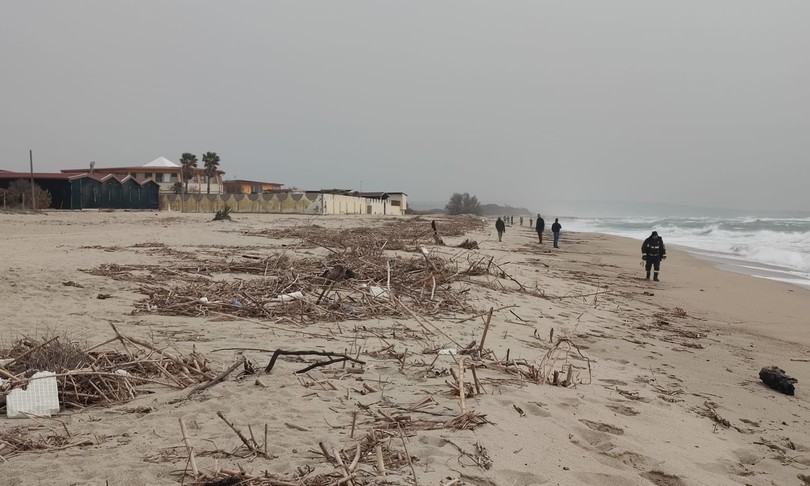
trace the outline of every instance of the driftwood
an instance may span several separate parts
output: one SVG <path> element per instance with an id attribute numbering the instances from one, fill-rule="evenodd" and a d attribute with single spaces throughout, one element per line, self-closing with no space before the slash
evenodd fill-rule
<path id="1" fill-rule="evenodd" d="M 242 357 L 227 369 L 210 381 L 206 383 L 197 386 L 188 393 L 187 398 L 195 394 L 211 387 L 221 382 L 237 368 L 241 365 L 245 366 L 247 362 L 245 357 Z"/>
<path id="2" fill-rule="evenodd" d="M 0 368 L 0 374 L 8 380 L 0 386 L 0 403 L 5 398 L 5 394 L 14 388 L 27 385 L 32 378 L 28 376 L 31 370 L 53 370 L 58 383 L 60 405 L 66 408 L 79 408 L 101 404 L 108 405 L 128 401 L 141 394 L 140 385 L 151 383 L 181 389 L 214 379 L 207 359 L 195 351 L 185 356 L 176 356 L 157 348 L 154 344 L 121 334 L 113 326 L 116 336 L 88 349 L 64 335 L 40 341 L 25 337 L 8 349 L 0 350 L 0 358 L 9 358 L 6 368 Z M 95 349 L 118 340 L 125 351 L 99 351 Z"/>
<path id="3" fill-rule="evenodd" d="M 775 390 L 788 395 L 794 395 L 795 389 L 794 384 L 798 382 L 798 380 L 787 375 L 785 371 L 775 366 L 761 368 L 759 375 L 761 380 L 769 387 Z"/>
<path id="4" fill-rule="evenodd" d="M 136 283 L 147 297 L 134 305 L 138 312 L 183 316 L 219 316 L 281 320 L 304 324 L 389 317 L 402 317 L 409 314 L 405 307 L 424 317 L 447 317 L 462 314 L 474 314 L 477 310 L 467 300 L 469 285 L 506 289 L 498 280 L 511 279 L 490 257 L 483 257 L 473 250 L 447 255 L 421 253 L 425 245 L 434 243 L 431 229 L 425 227 L 424 220 L 415 218 L 384 226 L 329 229 L 314 225 L 303 225 L 293 228 L 278 228 L 247 234 L 273 238 L 300 238 L 295 250 L 317 246 L 330 252 L 324 257 L 304 256 L 294 250 L 266 255 L 179 251 L 165 246 L 149 247 L 149 254 L 171 256 L 171 264 L 105 264 L 84 272 Z M 454 218 L 440 222 L 443 236 L 457 236 L 481 227 L 482 221 L 476 218 Z M 229 274 L 249 274 L 257 277 L 237 280 L 212 278 Z M 421 254 L 411 256 L 400 253 L 392 256 L 391 251 Z M 117 247 L 101 247 L 109 251 L 125 250 Z M 479 276 L 495 277 L 483 279 L 473 278 Z"/>
<path id="5" fill-rule="evenodd" d="M 465 241 L 458 245 L 457 246 L 458 248 L 471 249 L 479 249 L 479 246 L 477 241 L 473 240 L 465 239 Z"/>
<path id="6" fill-rule="evenodd" d="M 345 361 L 351 361 L 362 365 L 366 362 L 347 356 L 349 355 L 320 351 L 293 351 L 275 350 L 270 361 L 265 369 L 266 374 L 267 373 L 271 372 L 278 357 L 282 355 L 287 356 L 309 356 L 313 355 L 318 356 L 324 356 L 331 359 L 327 361 L 318 362 L 294 373 L 299 374 L 304 373 L 318 367 Z"/>

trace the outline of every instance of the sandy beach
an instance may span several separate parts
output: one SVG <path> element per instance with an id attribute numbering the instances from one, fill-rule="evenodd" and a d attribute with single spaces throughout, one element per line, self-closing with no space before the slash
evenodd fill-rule
<path id="1" fill-rule="evenodd" d="M 198 308 L 201 315 L 166 315 L 180 288 L 172 276 L 128 272 L 87 273 L 104 265 L 164 267 L 196 282 L 229 284 L 281 276 L 221 270 L 229 264 L 288 260 L 292 272 L 300 262 L 304 277 L 337 253 L 352 251 L 297 236 L 301 230 L 347 233 L 354 228 L 384 228 L 413 218 L 235 214 L 233 222 L 210 222 L 211 215 L 164 212 L 51 212 L 37 215 L 0 214 L 0 252 L 2 256 L 0 350 L 7 350 L 24 337 L 64 336 L 89 348 L 116 337 L 111 324 L 122 334 L 146 342 L 175 357 L 197 352 L 208 360 L 211 378 L 243 358 L 256 365 L 255 373 L 236 379 L 241 367 L 218 384 L 189 396 L 192 387 L 142 383 L 134 400 L 67 409 L 51 419 L 0 419 L 0 483 L 12 486 L 55 484 L 132 485 L 239 484 L 234 472 L 244 470 L 243 484 L 386 484 L 514 486 L 525 485 L 810 485 L 810 290 L 722 270 L 677 250 L 670 250 L 658 283 L 645 281 L 639 258 L 641 241 L 591 234 L 563 233 L 559 250 L 551 250 L 550 233 L 542 246 L 528 227 L 510 226 L 499 244 L 493 222 L 434 244 L 427 216 L 412 224 L 425 229 L 397 249 L 382 247 L 381 257 L 409 262 L 372 282 L 355 279 L 303 295 L 307 303 L 290 303 L 325 316 L 317 323 L 290 313 L 284 318 L 243 317 L 226 309 L 251 303 L 178 303 L 176 308 Z M 277 350 L 316 350 L 350 355 L 363 363 L 342 362 L 294 373 L 324 357 L 281 356 L 270 373 L 262 371 Z M 776 365 L 798 380 L 794 397 L 767 388 L 758 378 L 760 368 Z M 64 437 L 63 446 L 24 450 L 1 444 L 11 431 L 37 441 L 52 434 Z M 409 271 L 426 277 L 420 299 L 393 290 Z M 375 313 L 368 319 L 340 299 L 351 291 L 369 293 L 360 301 Z M 429 281 L 453 265 L 460 269 L 446 285 Z M 276 295 L 261 295 L 256 308 L 276 309 Z M 570 369 L 569 387 L 546 383 L 555 370 L 565 379 Z M 169 292 L 145 303 L 144 285 Z M 462 262 L 487 268 L 485 273 L 464 275 Z M 465 238 L 479 242 L 478 251 L 456 248 Z M 440 231 L 455 224 L 448 217 L 436 217 Z M 193 447 L 198 474 L 194 478 L 187 451 Z M 124 352 L 121 340 L 97 348 Z M 372 287 L 380 288 L 385 304 L 375 304 Z M 336 319 L 332 298 L 349 319 Z M 183 442 L 179 419 L 185 422 L 189 444 Z M 248 437 L 243 441 L 217 412 Z M 486 312 L 493 311 L 483 347 Z M 470 395 L 459 399 L 459 378 Z M 324 454 L 337 450 L 345 465 Z M 378 453 L 382 456 L 386 475 L 379 474 Z"/>

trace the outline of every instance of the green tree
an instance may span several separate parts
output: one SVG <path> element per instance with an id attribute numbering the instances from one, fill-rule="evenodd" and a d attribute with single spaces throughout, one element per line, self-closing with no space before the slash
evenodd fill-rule
<path id="1" fill-rule="evenodd" d="M 466 214 L 471 214 L 480 215 L 481 213 L 480 203 L 478 201 L 476 196 L 472 196 L 468 193 L 454 193 L 445 207 L 446 211 L 451 215 Z"/>
<path id="2" fill-rule="evenodd" d="M 183 194 L 183 183 L 178 181 L 179 182 L 175 182 L 172 186 L 172 189 L 174 194 Z"/>
<path id="3" fill-rule="evenodd" d="M 194 168 L 198 167 L 198 161 L 197 156 L 191 153 L 182 153 L 180 161 L 182 167 L 181 170 L 181 175 L 182 179 L 185 184 L 185 193 L 188 193 L 188 184 L 189 180 L 193 177 L 194 173 Z"/>
<path id="4" fill-rule="evenodd" d="M 203 165 L 207 179 L 207 194 L 210 194 L 210 183 L 211 177 L 215 176 L 220 162 L 220 157 L 214 152 L 206 152 L 202 157 Z"/>

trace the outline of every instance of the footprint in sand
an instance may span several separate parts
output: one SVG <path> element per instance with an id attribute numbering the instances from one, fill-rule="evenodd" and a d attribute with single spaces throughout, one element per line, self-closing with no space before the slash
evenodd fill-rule
<path id="1" fill-rule="evenodd" d="M 624 431 L 622 428 L 600 422 L 597 422 L 584 419 L 578 420 L 585 425 L 590 429 L 615 435 L 623 435 Z"/>
<path id="2" fill-rule="evenodd" d="M 627 384 L 625 381 L 613 379 L 599 379 L 600 382 L 606 383 L 611 385 L 615 385 L 626 386 Z"/>
<path id="3" fill-rule="evenodd" d="M 639 414 L 640 412 L 633 408 L 625 405 L 619 404 L 607 404 L 606 407 L 615 412 L 622 415 L 629 416 L 634 416 Z"/>
<path id="4" fill-rule="evenodd" d="M 602 432 L 582 428 L 578 428 L 578 436 L 585 441 L 581 442 L 579 438 L 571 438 L 571 443 L 587 451 L 592 452 L 594 451 L 602 453 L 608 452 L 614 449 L 615 445 L 612 441 L 612 435 Z"/>
<path id="5" fill-rule="evenodd" d="M 679 477 L 674 475 L 670 475 L 660 471 L 648 471 L 640 475 L 658 486 L 686 486 L 686 483 Z"/>
<path id="6" fill-rule="evenodd" d="M 520 485 L 525 486 L 543 485 L 549 482 L 549 479 L 539 475 L 522 471 L 518 471 L 505 469 L 492 472 L 491 478 L 488 478 L 476 475 L 461 473 L 461 478 L 466 482 L 482 486 Z"/>
<path id="7" fill-rule="evenodd" d="M 637 469 L 646 469 L 652 461 L 650 457 L 629 451 L 609 451 L 604 453 L 607 456 L 617 460 L 624 464 Z"/>

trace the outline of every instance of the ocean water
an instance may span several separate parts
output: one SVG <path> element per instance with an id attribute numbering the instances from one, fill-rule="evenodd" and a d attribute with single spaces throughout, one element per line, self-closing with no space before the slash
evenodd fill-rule
<path id="1" fill-rule="evenodd" d="M 655 229 L 662 237 L 666 245 L 675 247 L 716 263 L 723 268 L 764 278 L 782 281 L 810 288 L 810 218 L 706 217 L 631 217 L 625 218 L 608 217 L 604 218 L 565 218 L 564 230 L 599 233 L 622 236 L 637 239 L 640 244 Z"/>

